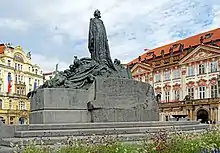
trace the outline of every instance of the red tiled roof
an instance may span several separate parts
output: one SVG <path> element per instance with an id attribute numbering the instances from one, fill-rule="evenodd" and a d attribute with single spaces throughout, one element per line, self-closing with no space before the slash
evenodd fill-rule
<path id="1" fill-rule="evenodd" d="M 0 44 L 0 54 L 3 54 L 5 49 L 6 49 L 5 45 L 4 44 Z"/>
<path id="2" fill-rule="evenodd" d="M 164 50 L 164 55 L 168 53 L 169 53 L 170 46 L 171 47 L 175 44 L 184 44 L 184 48 L 189 48 L 189 46 L 195 46 L 200 44 L 200 40 L 201 36 L 205 37 L 208 34 L 212 34 L 210 38 L 208 38 L 204 39 L 203 43 L 210 42 L 211 40 L 215 40 L 220 39 L 220 28 L 219 28 L 212 30 L 202 33 L 189 37 L 185 39 L 179 40 L 175 42 L 159 47 L 154 49 L 148 50 L 144 54 L 139 57 L 141 57 L 141 61 L 145 59 L 151 59 L 152 57 L 152 55 L 147 54 L 153 52 L 156 56 L 160 56 L 161 54 L 161 50 Z M 139 58 L 137 58 L 128 63 L 128 65 L 133 63 L 137 63 L 139 60 Z M 174 52 L 176 51 L 174 50 L 173 50 Z"/>

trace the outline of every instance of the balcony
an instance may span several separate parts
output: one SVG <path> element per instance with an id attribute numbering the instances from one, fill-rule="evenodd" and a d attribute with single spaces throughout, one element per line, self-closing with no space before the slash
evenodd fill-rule
<path id="1" fill-rule="evenodd" d="M 21 85 L 25 86 L 25 82 L 21 81 L 15 81 L 15 85 Z"/>
<path id="2" fill-rule="evenodd" d="M 28 116 L 29 114 L 29 110 L 25 110 L 13 109 L 7 109 L 6 112 L 7 110 L 7 114 L 15 114 L 21 116 Z"/>
<path id="3" fill-rule="evenodd" d="M 220 98 L 207 98 L 205 99 L 195 99 L 184 101 L 171 102 L 163 103 L 159 103 L 159 107 L 162 108 L 166 108 L 171 107 L 169 108 L 178 107 L 190 105 L 194 105 L 192 106 L 198 105 L 202 105 L 213 104 L 220 103 Z"/>

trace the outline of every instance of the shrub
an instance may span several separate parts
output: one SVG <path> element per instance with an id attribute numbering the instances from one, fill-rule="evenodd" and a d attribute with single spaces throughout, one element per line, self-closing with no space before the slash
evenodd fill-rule
<path id="1" fill-rule="evenodd" d="M 220 149 L 220 132 L 219 128 L 215 128 L 217 129 L 212 129 L 205 131 L 201 133 L 195 132 L 189 132 L 191 133 L 173 131 L 161 130 L 160 132 L 152 134 L 153 133 L 147 133 L 146 138 L 140 143 L 123 143 L 119 137 L 112 137 L 108 136 L 100 137 L 91 137 L 85 140 L 75 140 L 72 138 L 68 138 L 65 142 L 61 142 L 53 146 L 47 146 L 42 143 L 42 144 L 38 146 L 34 143 L 30 143 L 29 145 L 19 149 L 15 147 L 16 152 L 31 153 L 206 153 L 210 152 L 214 149 Z"/>

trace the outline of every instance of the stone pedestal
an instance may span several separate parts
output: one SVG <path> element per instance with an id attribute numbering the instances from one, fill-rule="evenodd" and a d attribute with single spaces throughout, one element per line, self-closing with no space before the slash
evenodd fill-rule
<path id="1" fill-rule="evenodd" d="M 131 121 L 155 121 L 159 120 L 159 112 L 157 103 L 155 98 L 153 89 L 151 85 L 133 80 L 129 79 L 109 78 L 96 78 L 96 80 L 88 90 L 73 89 L 61 88 L 50 88 L 40 89 L 36 91 L 38 92 L 32 96 L 31 103 L 30 124 L 46 124 L 69 123 L 74 123 L 81 122 L 79 123 L 92 122 L 108 122 Z M 89 101 L 92 109 L 88 111 L 87 104 Z"/>

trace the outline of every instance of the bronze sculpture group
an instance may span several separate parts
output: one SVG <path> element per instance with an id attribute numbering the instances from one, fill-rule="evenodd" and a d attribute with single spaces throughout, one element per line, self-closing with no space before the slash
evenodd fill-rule
<path id="1" fill-rule="evenodd" d="M 110 53 L 107 36 L 104 24 L 101 19 L 101 14 L 99 10 L 95 10 L 94 14 L 94 18 L 90 19 L 89 31 L 88 40 L 88 48 L 92 58 L 87 58 L 89 57 L 79 59 L 75 55 L 73 63 L 68 67 L 70 68 L 65 70 L 57 73 L 54 78 L 45 82 L 40 88 L 63 88 L 84 89 L 88 89 L 95 79 L 97 77 L 111 77 L 126 78 L 131 79 L 131 74 L 128 68 L 125 68 L 118 59 L 115 59 L 113 64 Z M 29 96 L 32 94 L 30 93 L 27 95 Z"/>

